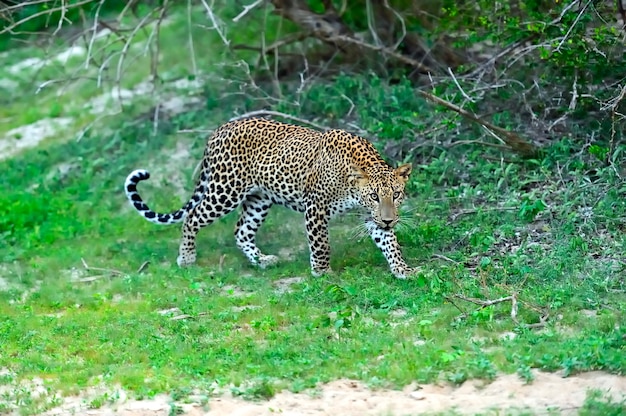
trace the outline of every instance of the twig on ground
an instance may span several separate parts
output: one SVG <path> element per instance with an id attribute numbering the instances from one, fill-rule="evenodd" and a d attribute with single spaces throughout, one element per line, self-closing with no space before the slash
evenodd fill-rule
<path id="1" fill-rule="evenodd" d="M 99 279 L 107 277 L 117 276 L 118 277 L 127 275 L 120 270 L 89 266 L 85 260 L 81 257 L 81 261 L 85 270 L 90 271 L 94 271 L 103 273 L 103 274 L 84 277 L 76 280 L 77 281 L 83 283 L 92 282 Z M 136 273 L 140 273 L 146 269 L 150 262 L 145 260 L 138 269 Z"/>
<path id="2" fill-rule="evenodd" d="M 138 274 L 145 270 L 148 266 L 151 263 L 148 261 L 144 261 L 140 266 L 138 269 L 136 273 Z"/>
<path id="3" fill-rule="evenodd" d="M 444 255 L 443 255 L 435 253 L 431 255 L 433 256 L 432 257 L 440 258 L 441 259 L 452 263 L 457 265 L 460 264 L 460 263 Z"/>
<path id="4" fill-rule="evenodd" d="M 249 112 L 243 114 L 232 118 L 228 121 L 233 121 L 242 119 L 250 117 L 261 116 L 275 116 L 284 118 L 306 124 L 310 125 L 324 131 L 329 130 L 329 128 L 302 118 L 301 118 L 284 113 L 276 111 L 268 110 L 258 110 Z"/>
<path id="5" fill-rule="evenodd" d="M 112 269 L 104 268 L 89 266 L 83 258 L 80 259 L 86 271 L 92 271 L 101 272 L 102 274 L 97 275 L 93 275 L 81 278 L 74 280 L 77 282 L 86 283 L 95 281 L 102 278 L 109 277 L 117 276 L 118 277 L 126 275 L 126 274 L 118 270 Z"/>
<path id="6" fill-rule="evenodd" d="M 477 140 L 460 140 L 449 143 L 449 144 L 444 146 L 446 149 L 450 149 L 456 146 L 463 145 L 475 145 L 491 147 L 498 149 L 509 149 L 509 147 L 504 145 Z M 499 138 L 496 136 L 497 140 Z"/>
<path id="7" fill-rule="evenodd" d="M 541 312 L 536 308 L 529 305 L 530 308 L 540 313 L 539 322 L 531 324 L 521 324 L 517 318 L 518 310 L 518 294 L 515 292 L 510 295 L 490 300 L 486 300 L 469 297 L 460 294 L 456 294 L 451 297 L 446 295 L 446 299 L 455 306 L 462 313 L 454 319 L 457 320 L 461 320 L 467 318 L 472 313 L 500 303 L 511 302 L 511 308 L 510 315 L 513 322 L 517 325 L 526 328 L 540 328 L 546 325 L 549 315 L 547 312 Z M 471 312 L 464 311 L 452 300 L 455 298 L 478 305 L 478 308 Z"/>
<path id="8" fill-rule="evenodd" d="M 455 221 L 459 217 L 463 215 L 473 214 L 478 212 L 501 211 L 515 211 L 520 208 L 514 207 L 483 207 L 485 208 L 465 209 L 461 210 L 455 213 L 450 216 L 450 222 Z"/>
<path id="9" fill-rule="evenodd" d="M 176 320 L 191 319 L 200 317 L 208 315 L 208 313 L 206 312 L 199 312 L 199 313 L 195 315 L 185 314 L 176 315 L 171 317 L 170 320 Z"/>
<path id="10" fill-rule="evenodd" d="M 111 274 L 112 275 L 122 276 L 126 274 L 118 270 L 112 269 L 104 268 L 89 266 L 84 259 L 85 258 L 81 258 L 81 261 L 85 269 L 89 271 L 98 271 Z"/>

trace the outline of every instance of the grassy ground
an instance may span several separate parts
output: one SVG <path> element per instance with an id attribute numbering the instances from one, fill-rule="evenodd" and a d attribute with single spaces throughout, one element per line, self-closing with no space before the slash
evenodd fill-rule
<path id="1" fill-rule="evenodd" d="M 492 379 L 500 372 L 516 372 L 531 383 L 531 367 L 568 374 L 595 369 L 624 374 L 626 367 L 624 224 L 626 187 L 617 172 L 564 140 L 551 147 L 540 160 L 507 160 L 482 148 L 463 147 L 414 151 L 416 166 L 404 215 L 408 225 L 397 231 L 408 262 L 423 269 L 417 277 L 404 281 L 393 279 L 382 256 L 370 241 L 354 237 L 358 215 L 336 221 L 331 234 L 333 276 L 311 278 L 302 216 L 276 207 L 259 234 L 259 244 L 267 254 L 280 254 L 282 263 L 264 271 L 248 266 L 234 244 L 232 215 L 204 230 L 199 237 L 199 265 L 181 271 L 175 264 L 180 227 L 158 227 L 138 217 L 127 204 L 121 187 L 128 172 L 140 167 L 152 170 L 153 179 L 141 187 L 145 199 L 158 211 L 177 209 L 193 187 L 192 173 L 205 145 L 203 136 L 176 133 L 180 129 L 213 128 L 255 103 L 238 97 L 233 86 L 212 85 L 203 92 L 204 108 L 160 120 L 155 130 L 154 120 L 137 118 L 143 107 L 112 118 L 105 129 L 92 131 L 78 142 L 61 137 L 0 163 L 0 349 L 0 412 L 19 406 L 23 413 L 36 413 L 55 401 L 37 397 L 18 383 L 40 377 L 50 393 L 70 394 L 100 383 L 119 386 L 143 398 L 164 392 L 180 398 L 197 388 L 208 393 L 221 386 L 247 397 L 266 397 L 283 388 L 299 391 L 341 376 L 363 380 L 373 387 L 398 387 L 414 381 L 461 383 L 470 378 Z M 295 94 L 285 87 L 286 99 L 274 107 L 330 125 L 341 125 L 352 104 L 332 99 L 343 94 L 352 98 L 357 111 L 348 118 L 380 139 L 410 138 L 421 131 L 420 119 L 436 122 L 439 115 L 413 96 L 407 83 L 390 85 L 374 77 L 341 77 Z M 14 127 L 23 123 L 23 108 L 54 101 L 64 108 L 79 108 L 91 95 L 35 96 L 25 95 L 1 110 Z M 517 313 L 513 318 L 511 300 L 480 308 L 466 299 L 492 300 L 514 295 Z M 283 291 L 278 283 L 295 277 L 289 291 Z M 75 130 L 92 120 L 77 118 Z M 91 403 L 96 408 L 111 397 Z M 138 83 L 146 74 L 131 75 Z"/>

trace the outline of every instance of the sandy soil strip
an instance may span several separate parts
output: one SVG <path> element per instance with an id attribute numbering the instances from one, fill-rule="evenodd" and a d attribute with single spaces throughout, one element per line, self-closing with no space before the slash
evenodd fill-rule
<path id="1" fill-rule="evenodd" d="M 197 403 L 177 404 L 179 414 L 190 416 L 268 416 L 277 414 L 294 416 L 367 415 L 410 415 L 439 412 L 454 411 L 458 414 L 474 414 L 492 409 L 506 409 L 508 414 L 526 411 L 535 414 L 548 414 L 575 415 L 583 404 L 589 390 L 595 389 L 618 402 L 626 400 L 626 378 L 599 372 L 590 372 L 564 378 L 557 374 L 534 371 L 535 379 L 532 384 L 525 384 L 517 375 L 504 375 L 487 384 L 483 381 L 469 381 L 458 387 L 443 385 L 411 385 L 400 391 L 382 390 L 370 390 L 360 382 L 349 380 L 339 380 L 321 386 L 315 394 L 281 392 L 268 401 L 252 402 L 228 396 L 212 398 L 203 406 Z M 66 398 L 63 406 L 47 412 L 48 416 L 56 415 L 63 416 L 78 414 L 97 416 L 119 415 L 130 416 L 167 416 L 172 409 L 172 404 L 168 396 L 162 395 L 149 400 L 138 401 L 123 398 L 117 403 L 98 409 L 86 409 L 86 397 Z"/>

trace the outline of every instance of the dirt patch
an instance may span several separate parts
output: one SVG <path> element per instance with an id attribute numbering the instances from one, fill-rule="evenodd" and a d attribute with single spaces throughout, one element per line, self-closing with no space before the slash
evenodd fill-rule
<path id="1" fill-rule="evenodd" d="M 305 279 L 302 277 L 287 277 L 289 278 L 284 278 L 274 281 L 273 284 L 275 287 L 275 292 L 279 294 L 289 293 L 293 292 L 292 286 L 296 284 L 302 283 Z"/>
<path id="2" fill-rule="evenodd" d="M 253 295 L 251 292 L 247 292 L 238 287 L 234 285 L 224 285 L 221 289 L 222 294 L 226 296 L 234 298 L 238 298 L 249 297 Z"/>
<path id="3" fill-rule="evenodd" d="M 65 117 L 59 118 L 47 118 L 39 120 L 34 123 L 18 127 L 7 132 L 4 138 L 0 138 L 0 160 L 16 154 L 23 149 L 33 147 L 37 145 L 45 139 L 54 135 L 71 124 L 73 119 Z"/>
<path id="4" fill-rule="evenodd" d="M 301 393 L 281 392 L 268 401 L 251 402 L 228 395 L 210 398 L 199 395 L 190 397 L 184 404 L 173 403 L 167 395 L 159 395 L 149 400 L 132 400 L 118 390 L 115 396 L 119 398 L 116 402 L 108 403 L 97 409 L 88 409 L 88 404 L 94 402 L 92 397 L 73 397 L 65 399 L 62 405 L 44 414 L 48 416 L 63 416 L 75 414 L 88 414 L 92 416 L 101 416 L 114 414 L 131 416 L 180 414 L 190 416 L 198 415 L 219 416 L 255 416 L 280 414 L 291 415 L 400 415 L 432 413 L 453 411 L 457 414 L 474 414 L 495 409 L 506 409 L 508 414 L 527 412 L 538 414 L 553 413 L 563 415 L 577 414 L 590 390 L 600 390 L 604 396 L 618 402 L 626 400 L 626 378 L 599 372 L 591 372 L 564 378 L 557 374 L 534 371 L 535 381 L 531 384 L 526 384 L 515 375 L 504 375 L 489 383 L 482 381 L 469 381 L 458 387 L 447 385 L 410 385 L 401 390 L 370 390 L 363 383 L 351 380 L 339 380 L 324 385 L 309 394 Z"/>

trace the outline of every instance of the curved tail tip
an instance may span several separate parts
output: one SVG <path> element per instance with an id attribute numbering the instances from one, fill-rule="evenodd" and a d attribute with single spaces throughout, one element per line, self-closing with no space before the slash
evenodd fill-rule
<path id="1" fill-rule="evenodd" d="M 138 169 L 131 172 L 127 177 L 125 183 L 125 187 L 128 192 L 132 191 L 132 192 L 136 191 L 135 185 L 139 182 L 147 179 L 151 176 L 147 170 Z"/>
<path id="2" fill-rule="evenodd" d="M 150 175 L 149 171 L 142 169 L 137 169 L 133 171 L 128 175 L 128 178 L 135 178 L 135 180 L 140 181 L 148 179 Z"/>

